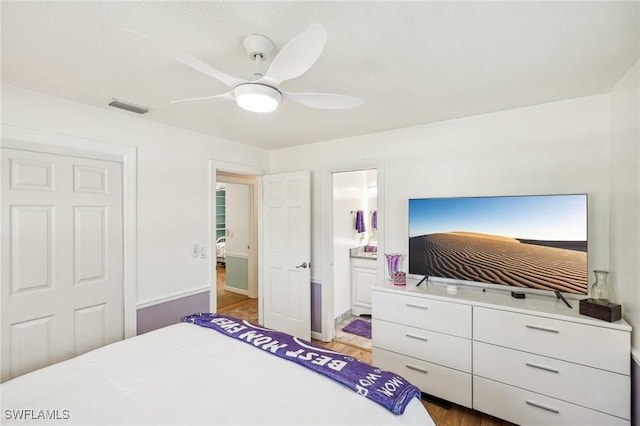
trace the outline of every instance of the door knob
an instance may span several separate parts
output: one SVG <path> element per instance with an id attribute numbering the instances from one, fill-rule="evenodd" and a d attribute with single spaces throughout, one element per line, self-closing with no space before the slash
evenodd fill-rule
<path id="1" fill-rule="evenodd" d="M 303 262 L 303 263 L 295 267 L 298 268 L 302 268 L 306 269 L 307 267 L 311 267 L 309 266 L 311 265 L 306 262 Z"/>

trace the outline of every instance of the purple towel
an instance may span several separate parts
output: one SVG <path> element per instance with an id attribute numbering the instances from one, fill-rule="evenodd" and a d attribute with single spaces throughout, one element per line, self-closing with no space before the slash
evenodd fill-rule
<path id="1" fill-rule="evenodd" d="M 216 330 L 220 333 L 256 347 L 286 360 L 292 361 L 332 379 L 350 388 L 356 392 L 387 408 L 395 414 L 402 414 L 410 401 L 415 397 L 420 398 L 420 390 L 405 379 L 394 373 L 382 370 L 343 354 L 325 349 L 298 338 L 285 333 L 260 327 L 245 321 L 224 315 L 208 313 L 200 313 L 183 317 L 180 321 L 191 323 Z"/>
<path id="2" fill-rule="evenodd" d="M 356 213 L 356 221 L 355 228 L 358 233 L 363 233 L 366 231 L 364 217 L 364 211 L 360 210 L 359 209 Z"/>
<path id="3" fill-rule="evenodd" d="M 372 229 L 376 229 L 377 231 L 377 210 L 374 210 L 372 214 L 371 223 Z"/>

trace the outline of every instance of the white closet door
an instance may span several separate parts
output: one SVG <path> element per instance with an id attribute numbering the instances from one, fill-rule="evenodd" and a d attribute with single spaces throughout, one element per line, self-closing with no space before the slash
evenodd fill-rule
<path id="1" fill-rule="evenodd" d="M 123 239 L 122 216 L 122 165 L 116 162 L 1 148 L 1 220 L 2 284 L 1 289 L 2 381 L 72 357 L 123 338 Z"/>

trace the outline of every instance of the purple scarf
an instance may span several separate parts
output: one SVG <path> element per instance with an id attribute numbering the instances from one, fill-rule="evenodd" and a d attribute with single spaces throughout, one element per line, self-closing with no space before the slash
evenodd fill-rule
<path id="1" fill-rule="evenodd" d="M 396 414 L 402 414 L 410 401 L 415 397 L 420 398 L 420 390 L 402 377 L 391 372 L 382 370 L 361 362 L 343 354 L 325 349 L 298 338 L 285 333 L 256 326 L 246 321 L 223 315 L 208 313 L 200 313 L 182 317 L 181 322 L 187 322 L 213 329 L 223 334 L 251 345 L 284 359 L 292 361 L 335 380 L 379 404 Z"/>

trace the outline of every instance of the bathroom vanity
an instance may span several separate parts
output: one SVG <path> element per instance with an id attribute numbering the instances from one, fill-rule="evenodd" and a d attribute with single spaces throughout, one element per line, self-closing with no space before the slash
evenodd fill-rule
<path id="1" fill-rule="evenodd" d="M 361 247 L 351 250 L 350 259 L 351 306 L 351 311 L 353 315 L 371 315 L 371 297 L 372 289 L 377 281 L 377 253 L 373 252 L 365 252 Z"/>

